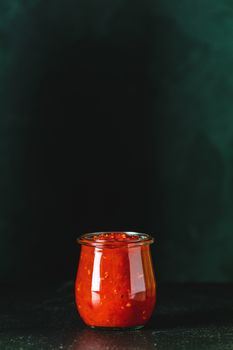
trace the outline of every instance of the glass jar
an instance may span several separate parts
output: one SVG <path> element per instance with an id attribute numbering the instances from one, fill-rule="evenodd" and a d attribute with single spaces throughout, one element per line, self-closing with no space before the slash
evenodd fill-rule
<path id="1" fill-rule="evenodd" d="M 130 232 L 101 232 L 82 235 L 78 240 L 81 245 L 81 250 L 79 263 L 75 285 L 75 295 L 77 308 L 81 317 L 86 324 L 92 327 L 113 328 L 117 329 L 126 328 L 141 328 L 148 321 L 152 314 L 155 305 L 156 297 L 156 287 L 150 251 L 150 244 L 153 243 L 153 238 L 146 234 Z"/>

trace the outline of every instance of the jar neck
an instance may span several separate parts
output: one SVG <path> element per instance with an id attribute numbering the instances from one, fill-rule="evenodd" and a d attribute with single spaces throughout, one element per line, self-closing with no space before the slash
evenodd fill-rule
<path id="1" fill-rule="evenodd" d="M 77 241 L 79 244 L 93 247 L 106 248 L 114 248 L 129 247 L 127 248 L 138 246 L 149 245 L 153 243 L 154 241 L 153 237 L 148 234 L 135 232 L 129 232 L 125 231 L 121 232 L 117 231 L 113 231 L 109 232 L 101 232 L 87 233 L 79 237 Z"/>

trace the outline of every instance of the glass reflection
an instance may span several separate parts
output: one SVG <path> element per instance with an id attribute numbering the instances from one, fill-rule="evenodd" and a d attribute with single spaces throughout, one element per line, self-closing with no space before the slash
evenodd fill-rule
<path id="1" fill-rule="evenodd" d="M 127 350 L 148 350 L 155 346 L 155 340 L 150 331 L 142 330 L 144 331 L 100 331 L 89 329 L 85 329 L 77 333 L 72 342 L 67 349 L 78 350 Z"/>

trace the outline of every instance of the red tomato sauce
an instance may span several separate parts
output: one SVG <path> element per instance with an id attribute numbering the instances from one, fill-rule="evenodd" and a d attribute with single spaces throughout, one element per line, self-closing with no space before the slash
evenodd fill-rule
<path id="1" fill-rule="evenodd" d="M 93 234 L 90 241 L 80 240 L 82 245 L 79 264 L 75 286 L 75 291 L 76 303 L 80 316 L 87 325 L 98 327 L 113 327 L 118 328 L 143 326 L 150 318 L 154 309 L 156 296 L 155 281 L 150 252 L 150 247 L 149 243 L 144 243 L 139 234 L 115 233 L 109 233 Z"/>

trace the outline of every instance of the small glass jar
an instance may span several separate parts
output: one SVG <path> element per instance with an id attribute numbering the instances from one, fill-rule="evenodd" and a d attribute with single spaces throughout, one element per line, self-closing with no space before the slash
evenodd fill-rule
<path id="1" fill-rule="evenodd" d="M 75 295 L 77 308 L 82 319 L 88 326 L 114 329 L 131 328 L 138 329 L 144 326 L 151 316 L 154 309 L 156 298 L 156 287 L 150 251 L 150 244 L 153 243 L 153 238 L 146 234 L 130 232 L 100 232 L 86 234 L 80 237 L 77 242 L 81 244 L 81 250 L 79 263 L 75 285 Z"/>

